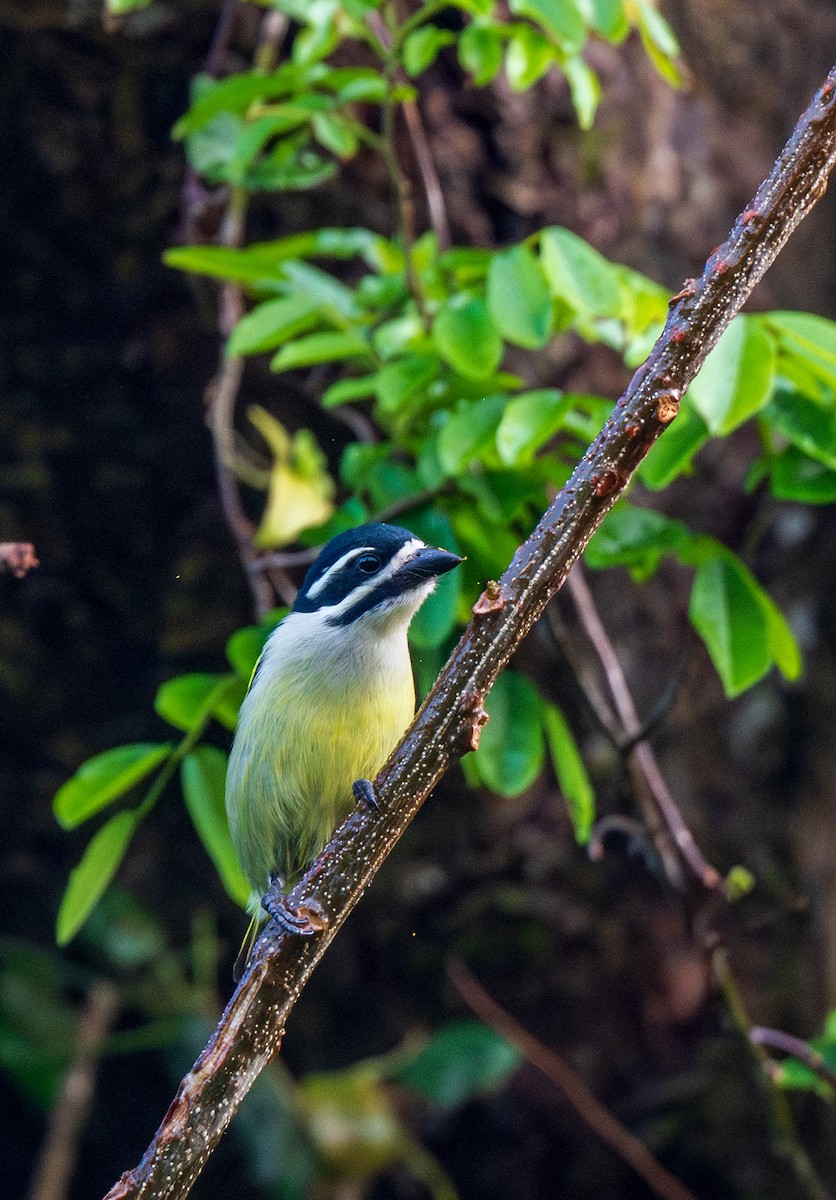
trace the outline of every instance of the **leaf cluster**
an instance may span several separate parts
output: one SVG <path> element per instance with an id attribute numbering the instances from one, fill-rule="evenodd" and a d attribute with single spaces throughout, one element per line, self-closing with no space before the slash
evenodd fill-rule
<path id="1" fill-rule="evenodd" d="M 668 293 L 635 270 L 609 261 L 573 232 L 554 225 L 501 250 L 441 246 L 433 230 L 413 239 L 405 226 L 392 238 L 365 228 L 320 228 L 239 248 L 188 245 L 167 252 L 168 265 L 240 285 L 250 304 L 225 346 L 229 357 L 268 355 L 274 373 L 317 371 L 323 409 L 361 404 L 373 419 L 380 440 L 348 444 L 330 482 L 310 433 L 293 441 L 269 413 L 258 424 L 275 453 L 269 497 L 286 496 L 289 466 L 315 483 L 316 503 L 331 513 L 322 524 L 262 522 L 259 547 L 279 546 L 294 535 L 311 546 L 363 521 L 396 516 L 421 537 L 467 557 L 463 569 L 445 577 L 410 628 L 420 692 L 427 691 L 484 583 L 499 574 L 608 415 L 613 398 L 528 384 L 542 377 L 533 364 L 563 342 L 604 346 L 631 367 L 643 361 L 664 323 Z M 412 83 L 442 53 L 455 53 L 472 86 L 486 86 L 503 67 L 512 87 L 527 89 L 552 67 L 564 72 L 582 126 L 593 119 L 599 83 L 580 55 L 590 35 L 618 42 L 636 27 L 655 66 L 675 84 L 677 43 L 653 5 L 639 0 L 512 0 L 509 19 L 492 0 L 428 0 L 399 24 L 390 6 L 363 0 L 275 0 L 293 22 L 289 58 L 278 68 L 196 81 L 190 107 L 174 129 L 194 166 L 208 182 L 250 192 L 314 187 L 358 153 L 379 153 L 400 185 L 389 116 L 415 95 Z M 694 382 L 675 422 L 643 462 L 631 504 L 615 508 L 587 549 L 589 566 L 626 568 L 639 581 L 653 574 L 667 555 L 693 574 L 688 614 L 731 698 L 777 667 L 790 680 L 801 671 L 800 653 L 786 620 L 743 561 L 715 539 L 652 510 L 653 493 L 695 470 L 708 443 L 752 422 L 761 446 L 745 481 L 781 499 L 823 504 L 836 500 L 836 325 L 806 314 L 780 312 L 735 318 Z M 143 800 L 116 813 L 98 830 L 71 879 L 58 920 L 59 941 L 71 939 L 113 876 L 137 828 L 178 769 L 187 809 L 231 897 L 243 904 L 248 890 L 234 859 L 223 811 L 224 752 L 200 741 L 212 719 L 230 731 L 253 664 L 272 622 L 237 633 L 227 648 L 232 673 L 182 676 L 159 689 L 156 711 L 184 735 L 180 742 L 120 747 L 90 759 L 56 796 L 57 817 L 69 829 L 145 787 Z M 564 715 L 526 678 L 512 671 L 501 676 L 487 703 L 491 720 L 465 769 L 469 780 L 508 796 L 530 787 L 550 758 L 581 843 L 587 840 L 595 816 L 592 786 Z"/>

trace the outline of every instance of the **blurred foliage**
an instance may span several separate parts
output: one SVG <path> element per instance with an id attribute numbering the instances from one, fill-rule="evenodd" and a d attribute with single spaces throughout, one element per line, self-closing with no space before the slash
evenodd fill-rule
<path id="1" fill-rule="evenodd" d="M 517 1050 L 476 1020 L 461 1020 L 442 1025 L 429 1037 L 413 1036 L 408 1043 L 379 1059 L 363 1061 L 342 1070 L 312 1073 L 296 1082 L 279 1060 L 267 1068 L 248 1096 L 233 1127 L 235 1138 L 247 1147 L 251 1180 L 277 1197 L 302 1199 L 319 1180 L 356 1185 L 398 1165 L 406 1166 L 440 1200 L 455 1200 L 457 1192 L 440 1165 L 411 1134 L 400 1110 L 420 1104 L 429 1111 L 452 1112 L 503 1087 L 521 1062 Z M 210 919 L 204 916 L 194 922 L 192 943 L 186 963 L 166 945 L 166 934 L 154 917 L 127 894 L 114 888 L 82 933 L 88 967 L 71 967 L 56 952 L 11 942 L 0 946 L 0 1065 L 29 1099 L 49 1111 L 75 1055 L 74 1040 L 77 1016 L 73 993 L 88 986 L 103 972 L 116 983 L 122 1003 L 145 1016 L 141 1025 L 111 1033 L 87 1052 L 102 1060 L 155 1047 L 167 1047 L 173 1084 L 207 1041 L 219 1011 L 214 989 L 220 948 Z"/>
<path id="2" fill-rule="evenodd" d="M 445 579 L 412 628 L 413 643 L 428 653 L 423 688 L 443 661 L 481 583 L 500 573 L 608 414 L 613 398 L 526 387 L 526 358 L 560 336 L 606 345 L 633 367 L 643 360 L 665 323 L 668 293 L 638 272 L 610 262 L 571 231 L 552 226 L 508 249 L 441 248 L 432 230 L 412 242 L 405 227 L 392 239 L 363 228 L 326 228 L 242 247 L 185 246 L 166 253 L 169 265 L 243 286 L 252 304 L 228 338 L 227 355 L 270 354 L 274 373 L 315 369 L 328 381 L 320 401 L 327 408 L 368 400 L 381 440 L 348 444 L 340 461 L 341 504 L 331 513 L 334 485 L 310 430 L 290 436 L 277 418 L 259 407 L 249 414 L 271 449 L 268 501 L 255 541 L 262 548 L 284 546 L 300 534 L 314 544 L 365 520 L 385 519 L 392 506 L 419 534 L 466 557 L 465 570 Z M 800 651 L 785 618 L 740 558 L 713 539 L 651 510 L 649 494 L 688 472 L 702 447 L 756 418 L 762 449 L 749 474 L 773 484 L 778 460 L 782 497 L 810 499 L 810 471 L 836 473 L 836 324 L 804 313 L 735 317 L 688 391 L 678 420 L 641 466 L 633 505 L 619 504 L 592 540 L 585 561 L 596 568 L 626 566 L 637 579 L 648 579 L 668 554 L 695 571 L 688 614 L 731 698 L 756 684 L 774 665 L 790 680 L 801 672 Z M 393 110 L 413 97 L 400 78 L 420 75 L 456 37 L 430 23 L 442 5 L 428 2 L 400 24 L 385 5 L 387 40 L 367 18 L 377 3 L 318 0 L 317 4 L 276 3 L 297 22 L 288 61 L 277 68 L 196 81 L 190 108 L 174 127 L 194 167 L 210 182 L 249 191 L 314 187 L 367 145 L 392 165 L 395 151 L 358 106 Z M 230 894 L 241 903 L 247 894 L 222 831 L 223 770 L 196 756 L 195 746 L 212 717 L 231 729 L 252 663 L 229 676 L 173 679 L 157 694 L 157 712 L 188 735 L 178 746 L 124 747 L 87 762 L 55 798 L 58 818 L 70 828 L 128 793 L 157 766 L 159 773 L 138 807 L 117 813 L 98 831 L 74 874 L 58 918 L 59 942 L 72 938 L 114 875 L 137 827 L 182 759 L 188 811 Z M 512 671 L 499 681 L 486 706 L 491 717 L 467 777 L 506 797 L 525 791 L 540 774 L 548 746 L 582 843 L 594 821 L 594 797 L 567 723 L 543 703 L 533 685 Z M 589 30 L 573 4 L 518 3 L 511 10 L 532 23 L 503 22 L 490 1 L 461 0 L 465 29 L 507 44 L 505 66 L 515 87 L 528 88 L 552 65 L 568 71 L 570 85 Z M 655 65 L 672 74 L 677 45 L 655 9 L 636 5 L 634 14 Z M 330 58 L 356 42 L 381 61 L 379 67 L 332 65 Z M 626 8 L 619 21 L 593 22 L 593 32 L 618 42 L 627 32 Z M 487 82 L 465 39 L 464 68 Z M 352 267 L 352 284 L 324 265 L 334 260 Z M 797 487 L 791 481 L 786 452 L 795 452 Z M 510 349 L 515 349 L 515 374 L 502 369 Z M 512 68 L 525 43 L 527 68 Z"/>
<path id="3" fill-rule="evenodd" d="M 327 465 L 316 422 L 303 423 L 278 400 L 250 410 L 250 421 L 270 454 L 263 463 L 248 433 L 236 465 L 241 479 L 267 492 L 257 535 L 259 548 L 318 544 L 339 530 L 392 511 L 424 538 L 467 555 L 465 569 L 445 578 L 410 629 L 420 692 L 426 692 L 486 581 L 497 576 L 609 413 L 614 395 L 552 387 L 537 363 L 566 346 L 601 348 L 631 368 L 640 363 L 663 325 L 669 294 L 643 274 L 607 259 L 572 231 L 553 223 L 497 250 L 441 244 L 431 229 L 414 238 L 403 219 L 396 234 L 328 225 L 237 247 L 191 244 L 167 251 L 169 266 L 241 286 L 249 307 L 226 341 L 227 356 L 268 360 L 286 395 L 308 381 L 328 415 L 357 404 L 375 423 L 377 442 L 352 441 Z M 581 130 L 593 127 L 602 91 L 590 49 L 603 40 L 617 47 L 634 31 L 656 70 L 673 86 L 683 78 L 676 39 L 650 0 L 544 0 L 425 2 L 398 19 L 392 5 L 361 0 L 273 3 L 290 18 L 287 59 L 276 70 L 246 70 L 219 80 L 201 74 L 174 132 L 193 168 L 221 197 L 300 192 L 337 180 L 344 169 L 382 162 L 394 191 L 403 184 L 391 125 L 427 73 L 445 64 L 479 90 L 503 75 L 514 93 L 524 93 L 550 72 L 563 73 Z M 256 659 L 281 611 L 227 640 L 228 671 L 182 673 L 159 686 L 154 709 L 177 737 L 131 741 L 89 758 L 55 795 L 55 815 L 66 830 L 101 821 L 71 879 L 57 921 L 58 940 L 73 943 L 73 958 L 8 942 L 0 959 L 0 1065 L 25 1096 L 48 1109 L 69 1060 L 78 998 L 96 971 L 115 977 L 134 1025 L 114 1033 L 100 1050 L 104 1057 L 167 1046 L 173 1081 L 201 1048 L 220 1007 L 214 992 L 219 952 L 211 922 L 196 922 L 191 947 L 175 952 L 159 922 L 112 882 L 141 825 L 166 795 L 179 790 L 200 842 L 232 901 L 243 905 L 248 890 L 231 846 L 223 806 L 225 748 Z M 683 401 L 679 416 L 643 463 L 630 497 L 610 514 L 585 555 L 595 570 L 627 569 L 635 581 L 683 579 L 687 611 L 729 698 L 743 695 L 774 666 L 789 680 L 801 671 L 800 649 L 786 620 L 744 560 L 700 527 L 662 514 L 659 491 L 696 473 L 733 434 L 742 434 L 747 495 L 818 506 L 836 501 L 836 325 L 818 316 L 782 311 L 736 318 Z M 515 1051 L 477 1023 L 440 1023 L 422 1048 L 408 1044 L 383 1058 L 291 1077 L 276 1064 L 257 1084 L 233 1127 L 260 1195 L 297 1197 L 326 1182 L 355 1186 L 403 1164 L 441 1198 L 451 1195 L 450 1179 L 413 1133 L 415 1104 L 444 1119 L 502 1088 L 517 1065 Z M 512 799 L 553 774 L 566 801 L 578 843 L 590 839 L 603 764 L 581 754 L 567 717 L 523 660 L 502 676 L 487 702 L 491 717 L 478 752 L 462 762 L 469 783 Z M 514 959 L 521 972 L 548 955 L 548 933 L 521 917 L 521 889 L 504 880 L 487 903 L 493 924 L 514 923 Z M 823 1093 L 820 1079 L 788 1059 L 780 1083 Z M 462 940 L 488 963 L 502 958 L 496 927 L 483 943 L 468 929 Z M 647 1140 L 669 1147 L 682 1133 L 669 1115 Z M 110 0 L 113 15 L 146 8 L 144 1 Z M 739 893 L 752 887 L 752 875 L 736 867 Z M 811 1042 L 831 1062 L 832 1039 Z"/>

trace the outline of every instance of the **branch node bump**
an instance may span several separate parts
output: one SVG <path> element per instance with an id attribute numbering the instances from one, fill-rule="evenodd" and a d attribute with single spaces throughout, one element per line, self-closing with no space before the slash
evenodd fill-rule
<path id="1" fill-rule="evenodd" d="M 501 611 L 506 605 L 508 598 L 503 589 L 501 584 L 494 580 L 490 580 L 483 592 L 472 607 L 473 616 L 482 616 L 497 611 Z"/>

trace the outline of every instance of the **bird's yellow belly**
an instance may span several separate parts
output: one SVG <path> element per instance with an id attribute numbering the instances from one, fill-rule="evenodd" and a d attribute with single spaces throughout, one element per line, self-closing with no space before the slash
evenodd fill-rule
<path id="1" fill-rule="evenodd" d="M 325 678 L 320 689 L 312 688 L 308 679 L 299 703 L 289 703 L 286 690 L 279 703 L 268 704 L 267 711 L 282 714 L 267 728 L 249 728 L 246 701 L 230 761 L 227 788 L 227 802 L 234 839 L 246 874 L 258 891 L 264 891 L 272 873 L 277 871 L 287 882 L 308 865 L 327 841 L 336 825 L 353 808 L 352 782 L 376 775 L 411 719 L 414 709 L 414 689 L 407 659 L 408 679 L 401 670 L 354 687 Z M 272 686 L 288 688 L 289 682 L 278 679 Z M 253 708 L 263 711 L 263 696 Z"/>

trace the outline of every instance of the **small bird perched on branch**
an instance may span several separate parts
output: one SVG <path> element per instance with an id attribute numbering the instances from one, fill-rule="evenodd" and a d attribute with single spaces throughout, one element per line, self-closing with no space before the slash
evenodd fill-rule
<path id="1" fill-rule="evenodd" d="M 254 888 L 252 936 L 260 923 L 259 900 L 276 880 L 285 888 L 307 868 L 356 800 L 377 807 L 370 781 L 382 766 L 414 715 L 415 691 L 407 641 L 408 623 L 436 586 L 437 578 L 462 562 L 458 555 L 430 547 L 403 527 L 368 523 L 329 540 L 310 568 L 290 612 L 271 635 L 256 666 L 240 713 L 227 773 L 226 804 L 232 837 L 245 873 Z M 312 933 L 309 921 L 286 906 L 269 910 L 288 931 Z"/>

